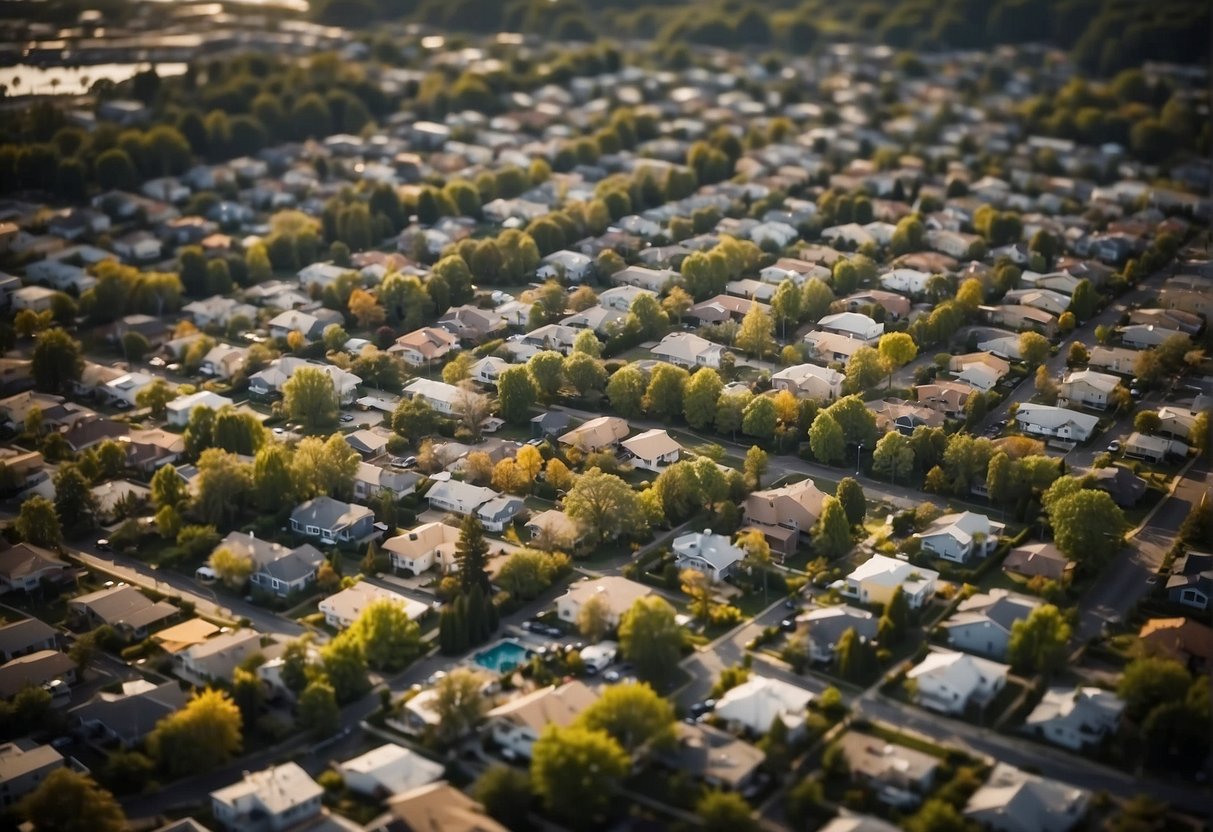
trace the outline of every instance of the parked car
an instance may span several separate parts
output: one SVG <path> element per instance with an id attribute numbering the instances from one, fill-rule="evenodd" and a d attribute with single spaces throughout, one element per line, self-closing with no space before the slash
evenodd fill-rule
<path id="1" fill-rule="evenodd" d="M 690 715 L 697 718 L 713 711 L 717 704 L 715 699 L 706 699 L 691 706 L 689 710 Z"/>
<path id="2" fill-rule="evenodd" d="M 794 632 L 796 628 L 796 622 L 795 618 L 785 618 L 780 623 L 780 628 L 785 632 Z"/>
<path id="3" fill-rule="evenodd" d="M 1119 440 L 1114 440 L 1109 443 L 1106 449 L 1108 453 L 1115 453 L 1119 452 L 1121 448 L 1121 444 Z"/>
<path id="4" fill-rule="evenodd" d="M 98 551 L 107 552 L 112 551 L 111 545 L 108 539 L 104 538 L 96 540 L 95 547 Z"/>
<path id="5" fill-rule="evenodd" d="M 353 422 L 355 417 L 351 414 L 342 414 L 340 417 L 340 421 L 343 423 Z"/>

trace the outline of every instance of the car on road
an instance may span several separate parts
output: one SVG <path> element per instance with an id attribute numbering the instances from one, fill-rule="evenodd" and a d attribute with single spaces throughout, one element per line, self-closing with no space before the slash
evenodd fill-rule
<path id="1" fill-rule="evenodd" d="M 543 445 L 546 441 L 546 439 L 537 437 L 527 440 L 526 444 L 534 447 L 538 447 Z"/>
<path id="2" fill-rule="evenodd" d="M 603 675 L 603 679 L 608 683 L 613 684 L 617 683 L 624 679 L 632 671 L 632 665 L 629 663 L 623 663 L 609 670 Z"/>
<path id="3" fill-rule="evenodd" d="M 715 699 L 710 698 L 694 704 L 689 709 L 690 716 L 697 718 L 713 711 L 717 704 Z"/>
<path id="4" fill-rule="evenodd" d="M 555 638 L 561 637 L 563 635 L 563 631 L 555 626 L 546 625 L 538 631 L 547 636 Z"/>
<path id="5" fill-rule="evenodd" d="M 794 632 L 796 629 L 796 619 L 790 617 L 783 619 L 780 623 L 780 629 L 786 632 Z"/>
<path id="6" fill-rule="evenodd" d="M 1110 453 L 1115 453 L 1119 452 L 1121 448 L 1121 444 L 1119 440 L 1112 440 L 1107 446 L 1106 450 Z"/>
<path id="7" fill-rule="evenodd" d="M 159 356 L 155 356 L 148 360 L 148 364 L 153 367 L 164 367 L 167 363 L 164 358 Z"/>
<path id="8" fill-rule="evenodd" d="M 355 417 L 351 414 L 342 414 L 340 417 L 340 421 L 343 423 L 349 423 L 354 421 Z"/>
<path id="9" fill-rule="evenodd" d="M 273 433 L 280 436 L 285 434 L 286 430 L 281 427 L 273 427 Z"/>
<path id="10" fill-rule="evenodd" d="M 790 597 L 784 600 L 783 605 L 786 609 L 797 609 L 799 606 L 799 602 L 797 598 Z"/>
<path id="11" fill-rule="evenodd" d="M 106 552 L 113 551 L 109 540 L 105 538 L 100 538 L 95 543 L 95 548 L 99 551 Z"/>

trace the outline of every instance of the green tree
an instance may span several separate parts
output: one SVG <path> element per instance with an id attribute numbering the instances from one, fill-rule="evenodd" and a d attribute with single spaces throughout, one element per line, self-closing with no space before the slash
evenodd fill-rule
<path id="1" fill-rule="evenodd" d="M 826 283 L 821 280 L 814 278 L 805 281 L 801 289 L 801 315 L 803 321 L 816 322 L 824 316 L 835 299 L 834 293 Z"/>
<path id="2" fill-rule="evenodd" d="M 774 325 L 770 315 L 759 303 L 752 303 L 742 320 L 734 341 L 735 346 L 747 354 L 761 359 L 775 352 Z"/>
<path id="3" fill-rule="evenodd" d="M 851 356 L 846 365 L 846 386 L 848 391 L 861 392 L 875 385 L 881 377 L 885 375 L 885 366 L 881 359 L 880 353 L 874 348 L 866 346 L 860 346 Z"/>
<path id="4" fill-rule="evenodd" d="M 526 366 L 511 366 L 502 372 L 498 380 L 498 398 L 499 410 L 502 418 L 513 424 L 525 424 L 531 417 L 531 410 L 538 398 L 539 392 L 531 374 Z"/>
<path id="5" fill-rule="evenodd" d="M 880 434 L 877 429 L 874 414 L 865 405 L 861 397 L 857 395 L 850 395 L 836 401 L 823 411 L 835 419 L 843 433 L 846 444 L 860 444 L 868 448 L 874 448 Z"/>
<path id="6" fill-rule="evenodd" d="M 397 406 L 392 417 L 392 427 L 394 432 L 415 444 L 422 439 L 432 435 L 436 429 L 438 419 L 437 415 L 427 402 L 419 398 L 404 398 Z M 524 366 L 510 369 L 511 370 L 526 372 Z M 503 417 L 505 412 L 503 407 Z"/>
<path id="7" fill-rule="evenodd" d="M 152 502 L 156 507 L 168 507 L 178 508 L 188 501 L 189 495 L 187 486 L 174 465 L 168 464 L 158 469 L 151 479 L 150 487 Z"/>
<path id="8" fill-rule="evenodd" d="M 633 323 L 643 339 L 655 338 L 665 331 L 669 324 L 668 317 L 654 296 L 647 293 L 643 293 L 636 296 L 630 305 L 628 319 L 629 324 Z"/>
<path id="9" fill-rule="evenodd" d="M 612 613 L 609 602 L 600 595 L 594 595 L 583 603 L 578 611 L 577 624 L 579 633 L 593 644 L 602 640 L 611 629 L 611 617 Z"/>
<path id="10" fill-rule="evenodd" d="M 67 391 L 70 383 L 79 379 L 84 365 L 82 351 L 79 343 L 61 328 L 53 328 L 40 333 L 31 356 L 30 371 L 38 390 L 50 393 L 61 393 Z"/>
<path id="11" fill-rule="evenodd" d="M 600 361 L 588 353 L 579 351 L 575 351 L 563 360 L 563 374 L 580 396 L 586 396 L 592 393 L 603 393 L 608 380 L 607 372 Z"/>
<path id="12" fill-rule="evenodd" d="M 235 455 L 217 448 L 204 450 L 198 461 L 197 489 L 193 506 L 194 512 L 205 521 L 219 527 L 231 525 L 243 512 L 252 490 L 252 479 L 250 466 L 242 462 Z"/>
<path id="13" fill-rule="evenodd" d="M 625 418 L 635 418 L 643 414 L 646 383 L 643 373 L 633 366 L 628 365 L 613 373 L 607 383 L 606 394 L 611 407 L 616 413 Z"/>
<path id="14" fill-rule="evenodd" d="M 1178 702 L 1182 702 L 1192 682 L 1191 677 L 1186 668 L 1176 660 L 1159 657 L 1142 657 L 1134 660 L 1127 665 L 1117 687 L 1117 694 L 1125 701 L 1127 715 L 1134 720 L 1142 720 L 1158 706 Z"/>
<path id="15" fill-rule="evenodd" d="M 375 669 L 396 672 L 402 669 L 414 660 L 421 652 L 420 627 L 408 618 L 403 604 L 388 598 L 381 598 L 370 602 L 362 611 L 347 632 L 349 636 L 360 643 L 368 666 Z"/>
<path id="16" fill-rule="evenodd" d="M 916 358 L 918 351 L 917 345 L 909 334 L 902 332 L 893 332 L 882 335 L 879 344 L 879 354 L 888 374 L 888 385 L 891 390 L 891 377 L 895 371 L 909 363 Z"/>
<path id="17" fill-rule="evenodd" d="M 482 691 L 483 680 L 477 673 L 464 668 L 456 668 L 441 679 L 435 686 L 434 709 L 439 718 L 439 733 L 448 741 L 464 737 L 478 725 L 489 707 Z"/>
<path id="18" fill-rule="evenodd" d="M 136 396 L 136 402 L 139 407 L 148 409 L 154 419 L 164 419 L 168 403 L 177 397 L 177 392 L 164 379 L 158 379 L 139 391 Z"/>
<path id="19" fill-rule="evenodd" d="M 283 387 L 283 405 L 290 418 L 301 423 L 309 431 L 332 429 L 337 425 L 340 406 L 332 378 L 321 369 L 312 367 L 298 367 Z"/>
<path id="20" fill-rule="evenodd" d="M 564 510 L 570 517 L 583 523 L 591 537 L 598 542 L 624 534 L 640 534 L 648 525 L 637 495 L 621 478 L 595 468 L 583 473 L 576 481 L 565 497 Z"/>
<path id="21" fill-rule="evenodd" d="M 23 540 L 35 546 L 56 547 L 62 542 L 62 530 L 54 503 L 44 497 L 35 495 L 26 499 L 22 504 L 15 525 L 18 532 Z"/>
<path id="22" fill-rule="evenodd" d="M 619 628 L 620 644 L 623 655 L 634 664 L 639 678 L 657 684 L 667 681 L 676 670 L 681 654 L 683 633 L 675 619 L 675 610 L 659 595 L 638 599 L 624 615 Z"/>
<path id="23" fill-rule="evenodd" d="M 877 443 L 873 456 L 873 470 L 878 474 L 895 480 L 907 478 L 911 472 L 915 461 L 914 452 L 909 438 L 896 431 L 888 431 Z"/>
<path id="24" fill-rule="evenodd" d="M 838 675 L 844 679 L 856 683 L 865 683 L 877 669 L 875 651 L 872 643 L 857 634 L 854 628 L 848 628 L 840 637 L 835 649 L 835 658 Z"/>
<path id="25" fill-rule="evenodd" d="M 321 659 L 324 671 L 333 687 L 339 702 L 346 703 L 353 701 L 366 693 L 370 688 L 367 659 L 361 639 L 347 629 L 321 649 Z"/>
<path id="26" fill-rule="evenodd" d="M 120 806 L 111 793 L 100 787 L 90 776 L 78 773 L 72 768 L 63 767 L 53 770 L 20 804 L 20 813 L 40 832 L 125 832 L 128 828 L 127 820 Z"/>
<path id="27" fill-rule="evenodd" d="M 1050 347 L 1048 339 L 1036 332 L 1025 332 L 1020 334 L 1018 341 L 1018 349 L 1021 360 L 1030 367 L 1035 367 L 1042 364 L 1049 355 Z"/>
<path id="28" fill-rule="evenodd" d="M 308 684 L 312 649 L 310 642 L 310 637 L 306 636 L 288 643 L 282 654 L 283 662 L 281 673 L 281 679 L 284 685 L 288 690 L 297 695 L 301 693 Z"/>
<path id="29" fill-rule="evenodd" d="M 563 728 L 548 724 L 532 748 L 531 778 L 535 792 L 552 815 L 565 820 L 579 819 L 587 821 L 606 813 L 614 801 L 614 788 L 629 770 L 630 761 L 625 751 L 606 732 L 587 729 L 576 725 Z"/>
<path id="30" fill-rule="evenodd" d="M 318 437 L 308 437 L 300 441 L 296 447 L 291 461 L 292 477 L 297 493 L 304 498 L 323 495 L 346 499 L 351 495 L 355 476 L 361 458 L 338 432 L 323 440 Z"/>
<path id="31" fill-rule="evenodd" d="M 745 477 L 754 490 L 760 490 L 763 476 L 769 466 L 769 459 L 766 451 L 756 445 L 752 445 L 747 451 L 743 467 Z"/>
<path id="32" fill-rule="evenodd" d="M 661 363 L 652 370 L 645 396 L 645 407 L 649 415 L 668 422 L 683 411 L 683 390 L 688 378 L 687 371 L 674 365 Z"/>
<path id="33" fill-rule="evenodd" d="M 1128 525 L 1121 510 L 1107 492 L 1087 489 L 1081 489 L 1058 500 L 1047 508 L 1057 547 L 1068 555 L 1078 560 L 1103 561 L 1119 548 Z"/>
<path id="34" fill-rule="evenodd" d="M 214 550 L 208 562 L 209 566 L 223 583 L 231 589 L 238 590 L 243 587 L 255 569 L 255 564 L 251 557 L 240 553 L 226 546 L 222 546 Z"/>
<path id="35" fill-rule="evenodd" d="M 845 442 L 842 429 L 828 410 L 819 413 L 813 422 L 809 432 L 810 447 L 815 458 L 826 464 L 837 464 L 843 461 L 845 454 Z"/>
<path id="36" fill-rule="evenodd" d="M 683 415 L 687 422 L 693 429 L 703 430 L 714 422 L 718 401 L 724 386 L 719 374 L 713 369 L 705 367 L 699 369 L 687 379 L 683 393 Z"/>
<path id="37" fill-rule="evenodd" d="M 968 832 L 970 827 L 968 822 L 952 804 L 939 799 L 932 799 L 927 801 L 911 816 L 904 822 L 904 828 L 909 832 Z"/>
<path id="38" fill-rule="evenodd" d="M 847 519 L 851 526 L 857 526 L 861 524 L 866 516 L 867 507 L 866 498 L 862 487 L 853 477 L 845 477 L 838 484 L 836 496 L 843 508 Z"/>
<path id="39" fill-rule="evenodd" d="M 468 593 L 474 586 L 479 586 L 483 591 L 491 588 L 487 567 L 488 553 L 488 544 L 485 538 L 483 524 L 472 514 L 468 514 L 461 523 L 459 536 L 456 546 L 455 558 L 459 566 L 458 574 L 461 590 Z"/>
<path id="40" fill-rule="evenodd" d="M 550 402 L 557 396 L 564 382 L 563 369 L 564 358 L 559 352 L 548 350 L 537 353 L 527 362 L 527 368 L 541 401 Z"/>
<path id="41" fill-rule="evenodd" d="M 1069 309 L 1081 324 L 1091 319 L 1096 310 L 1098 298 L 1093 286 L 1089 280 L 1083 279 L 1076 285 L 1072 294 Z"/>
<path id="42" fill-rule="evenodd" d="M 576 722 L 589 729 L 604 731 L 618 742 L 625 752 L 633 756 L 642 751 L 669 747 L 674 741 L 675 712 L 672 705 L 645 683 L 629 683 L 605 688 L 598 699 L 581 713 Z"/>
<path id="43" fill-rule="evenodd" d="M 707 832 L 755 832 L 763 828 L 754 817 L 753 809 L 739 793 L 712 790 L 704 793 L 695 806 L 695 813 L 701 821 L 701 828 Z"/>
<path id="44" fill-rule="evenodd" d="M 827 496 L 823 501 L 822 512 L 813 530 L 812 540 L 815 551 L 828 558 L 838 557 L 850 550 L 852 546 L 850 527 L 845 510 L 837 499 Z"/>
<path id="45" fill-rule="evenodd" d="M 268 513 L 276 513 L 293 504 L 294 485 L 292 480 L 291 457 L 290 449 L 281 444 L 273 442 L 266 444 L 257 451 L 253 465 L 252 477 L 256 504 L 261 511 Z"/>
<path id="46" fill-rule="evenodd" d="M 484 808 L 487 814 L 509 829 L 525 829 L 529 822 L 529 811 L 532 795 L 530 777 L 526 772 L 507 765 L 495 764 L 489 766 L 474 784 L 472 791 L 473 796 Z"/>
<path id="47" fill-rule="evenodd" d="M 512 553 L 501 567 L 495 579 L 496 585 L 509 593 L 511 598 L 518 601 L 529 601 L 537 597 L 550 586 L 560 571 L 567 566 L 567 556 L 559 553 L 552 553 L 531 549 L 523 548 Z"/>
<path id="48" fill-rule="evenodd" d="M 770 396 L 757 396 L 750 401 L 743 413 L 742 430 L 746 435 L 761 439 L 769 439 L 773 437 L 778 424 L 778 415 L 774 401 Z"/>
<path id="49" fill-rule="evenodd" d="M 1019 674 L 1032 674 L 1036 673 L 1051 674 L 1064 666 L 1067 658 L 1067 647 L 1071 634 L 1071 628 L 1057 608 L 1049 603 L 1033 609 L 1027 618 L 1013 622 L 1007 653 L 1012 666 Z"/>
<path id="50" fill-rule="evenodd" d="M 306 727 L 317 738 L 329 737 L 336 733 L 340 726 L 340 709 L 334 688 L 323 676 L 306 683 L 299 695 L 297 703 L 297 722 L 300 727 Z"/>
<path id="51" fill-rule="evenodd" d="M 242 744 L 242 717 L 239 709 L 226 692 L 214 689 L 207 689 L 195 695 L 184 708 L 163 718 L 147 737 L 147 746 L 151 755 L 165 772 L 175 777 L 205 772 L 224 764 L 240 752 Z"/>

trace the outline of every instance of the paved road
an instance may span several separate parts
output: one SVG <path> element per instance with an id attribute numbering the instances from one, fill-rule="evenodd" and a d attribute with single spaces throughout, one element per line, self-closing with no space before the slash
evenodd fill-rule
<path id="1" fill-rule="evenodd" d="M 1133 533 L 1127 544 L 1084 595 L 1079 605 L 1078 638 L 1085 640 L 1100 635 L 1105 622 L 1120 622 L 1133 606 L 1152 588 L 1162 561 L 1174 542 L 1179 528 L 1192 507 L 1209 494 L 1213 483 L 1208 458 L 1198 458 L 1176 485 L 1172 493 L 1159 504 L 1146 523 Z"/>

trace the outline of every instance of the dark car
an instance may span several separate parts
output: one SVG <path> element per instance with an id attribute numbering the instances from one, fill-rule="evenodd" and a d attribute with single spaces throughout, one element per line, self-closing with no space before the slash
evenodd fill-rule
<path id="1" fill-rule="evenodd" d="M 355 417 L 351 414 L 342 414 L 339 420 L 343 423 L 348 423 L 354 421 Z"/>
<path id="2" fill-rule="evenodd" d="M 690 715 L 697 718 L 714 710 L 716 706 L 716 700 L 712 699 L 708 699 L 692 705 L 689 710 Z"/>
<path id="3" fill-rule="evenodd" d="M 96 540 L 95 547 L 98 551 L 107 552 L 113 550 L 108 539 L 103 538 Z"/>
<path id="4" fill-rule="evenodd" d="M 780 623 L 780 628 L 786 632 L 793 632 L 796 628 L 796 620 L 793 618 L 785 618 Z"/>
<path id="5" fill-rule="evenodd" d="M 798 600 L 795 598 L 789 597 L 783 601 L 783 606 L 788 609 L 797 609 L 799 605 Z"/>

